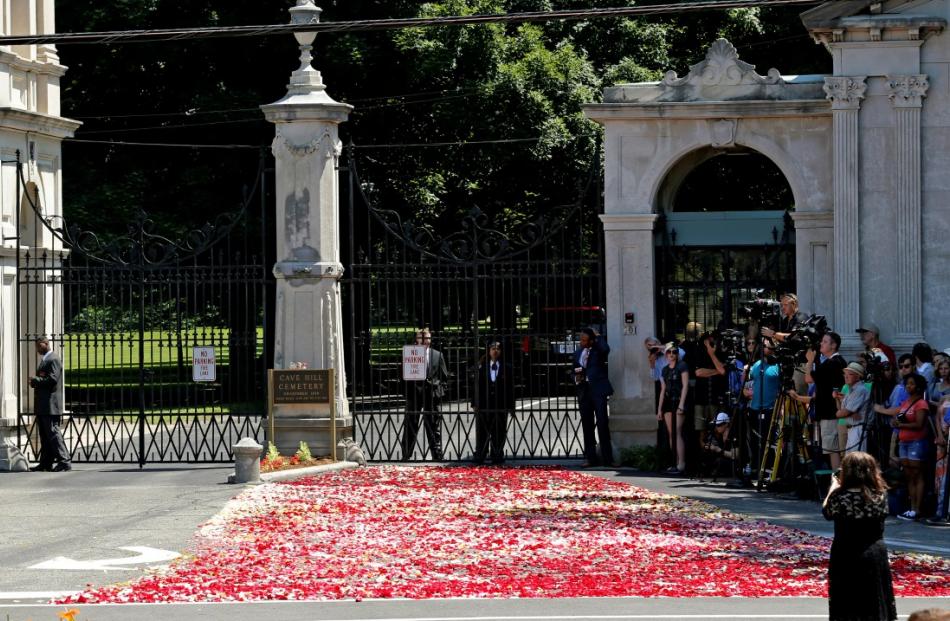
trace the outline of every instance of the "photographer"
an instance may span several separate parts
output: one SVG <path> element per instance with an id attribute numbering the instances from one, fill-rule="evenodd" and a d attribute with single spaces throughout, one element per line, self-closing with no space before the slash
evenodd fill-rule
<path id="1" fill-rule="evenodd" d="M 779 394 L 781 386 L 780 368 L 774 354 L 774 342 L 767 338 L 762 341 L 763 357 L 747 368 L 746 379 L 752 381 L 752 394 L 747 412 L 748 430 L 749 459 L 753 470 L 757 470 L 761 461 L 764 444 L 763 440 L 767 434 L 775 402 Z"/>
<path id="2" fill-rule="evenodd" d="M 792 293 L 786 293 L 780 299 L 782 313 L 778 323 L 778 328 L 774 329 L 767 327 L 763 327 L 761 331 L 762 336 L 772 338 L 778 342 L 784 342 L 785 340 L 794 329 L 805 323 L 807 316 L 799 310 L 799 304 L 797 296 Z"/>
<path id="3" fill-rule="evenodd" d="M 806 352 L 805 378 L 806 382 L 815 384 L 815 414 L 820 426 L 822 448 L 829 456 L 832 469 L 837 469 L 840 465 L 840 455 L 838 451 L 838 424 L 837 419 L 838 405 L 833 393 L 844 385 L 844 368 L 848 365 L 838 351 L 841 341 L 841 336 L 834 332 L 828 332 L 822 337 L 818 352 L 810 348 Z M 825 359 L 816 366 L 815 361 L 819 351 Z"/>
<path id="4" fill-rule="evenodd" d="M 705 446 L 706 441 L 706 429 L 708 424 L 713 421 L 717 413 L 722 406 L 727 388 L 726 370 L 717 353 L 716 337 L 714 333 L 704 333 L 700 339 L 702 347 L 697 349 L 695 355 L 699 355 L 695 368 L 695 384 L 692 390 L 693 396 L 693 416 L 694 428 L 699 438 L 699 447 Z"/>
<path id="5" fill-rule="evenodd" d="M 709 436 L 707 441 L 704 445 L 704 449 L 706 453 L 732 460 L 735 458 L 735 451 L 733 447 L 734 442 L 731 436 L 731 421 L 729 415 L 724 412 L 719 412 L 715 418 L 713 431 Z"/>
<path id="6" fill-rule="evenodd" d="M 864 322 L 856 331 L 859 335 L 867 351 L 868 350 L 878 349 L 883 352 L 892 367 L 896 367 L 897 361 L 895 353 L 893 349 L 880 341 L 880 331 L 876 324 L 869 322 Z"/>

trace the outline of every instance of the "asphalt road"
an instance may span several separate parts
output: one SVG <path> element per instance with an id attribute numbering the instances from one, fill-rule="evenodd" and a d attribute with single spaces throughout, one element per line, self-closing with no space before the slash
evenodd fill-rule
<path id="1" fill-rule="evenodd" d="M 38 605 L 58 593 L 78 591 L 88 584 L 96 585 L 127 581 L 141 575 L 146 568 L 164 564 L 159 552 L 177 553 L 187 550 L 197 527 L 218 512 L 241 489 L 224 483 L 231 468 L 226 465 L 189 465 L 139 468 L 117 465 L 80 464 L 70 473 L 0 473 L 0 530 L 5 538 L 0 548 L 0 621 L 51 620 L 64 608 Z M 77 621 L 147 618 L 274 621 L 285 619 L 323 621 L 361 619 L 476 621 L 564 621 L 614 619 L 826 619 L 826 601 L 812 598 L 717 599 L 713 598 L 589 598 L 564 600 L 398 600 L 347 602 L 97 606 L 80 604 Z M 722 507 L 819 534 L 831 534 L 830 524 L 820 517 L 817 502 L 784 499 L 768 493 L 728 489 L 722 484 L 651 475 L 620 469 L 588 472 L 656 490 L 699 498 Z M 889 520 L 886 533 L 890 547 L 922 551 L 950 557 L 950 530 Z M 950 600 L 902 600 L 897 604 L 904 615 L 924 607 L 950 608 Z M 70 569 L 62 557 L 85 568 Z"/>

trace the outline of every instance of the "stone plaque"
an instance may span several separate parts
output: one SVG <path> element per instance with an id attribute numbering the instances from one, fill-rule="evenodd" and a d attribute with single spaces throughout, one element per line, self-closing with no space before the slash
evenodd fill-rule
<path id="1" fill-rule="evenodd" d="M 274 370 L 272 378 L 272 404 L 329 404 L 331 398 L 332 380 L 332 370 L 320 369 L 305 369 L 301 370 Z"/>

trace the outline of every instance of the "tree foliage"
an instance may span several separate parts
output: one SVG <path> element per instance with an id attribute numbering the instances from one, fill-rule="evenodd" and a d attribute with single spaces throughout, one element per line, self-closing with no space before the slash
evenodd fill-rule
<path id="1" fill-rule="evenodd" d="M 830 64 L 822 51 L 810 43 L 794 11 L 748 9 L 670 17 L 444 27 L 318 36 L 314 65 L 322 71 L 331 96 L 356 106 L 350 121 L 343 126 L 344 139 L 360 146 L 362 177 L 373 200 L 443 227 L 454 227 L 458 215 L 475 205 L 506 223 L 521 220 L 550 205 L 570 202 L 590 167 L 600 128 L 582 115 L 583 104 L 598 101 L 605 85 L 656 79 L 668 68 L 684 72 L 717 36 L 726 36 L 739 48 L 744 60 L 790 73 L 820 72 Z M 269 145 L 274 130 L 256 107 L 280 99 L 296 62 L 296 46 L 291 36 L 110 45 L 63 45 L 59 54 L 69 69 L 63 91 L 63 113 L 84 121 L 77 138 L 173 143 Z M 254 150 L 221 150 L 65 144 L 65 210 L 70 219 L 99 227 L 120 226 L 138 208 L 160 216 L 168 226 L 186 227 L 233 208 L 241 199 L 242 186 L 252 183 L 259 153 Z M 140 28 L 285 23 L 290 2 L 229 3 L 222 0 L 72 0 L 58 5 L 58 29 L 63 32 Z M 324 5 L 324 20 L 476 14 L 629 5 L 631 0 L 445 0 L 423 3 L 410 0 L 345 0 Z M 382 148 L 378 145 L 434 143 L 480 143 L 427 147 Z"/>

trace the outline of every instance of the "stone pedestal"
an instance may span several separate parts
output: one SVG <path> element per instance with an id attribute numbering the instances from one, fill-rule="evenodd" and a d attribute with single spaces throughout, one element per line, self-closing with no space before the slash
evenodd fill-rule
<path id="1" fill-rule="evenodd" d="M 29 462 L 16 445 L 17 424 L 15 419 L 0 418 L 0 471 L 21 472 L 29 471 Z"/>
<path id="2" fill-rule="evenodd" d="M 337 164 L 341 149 L 337 126 L 346 120 L 353 107 L 335 101 L 327 94 L 320 73 L 311 66 L 311 51 L 315 33 L 297 32 L 295 36 L 301 48 L 300 67 L 292 74 L 286 97 L 261 107 L 267 119 L 277 126 L 272 148 L 275 160 L 277 261 L 273 271 L 277 281 L 276 302 L 275 369 L 286 369 L 300 362 L 312 369 L 331 368 L 335 370 L 335 402 L 330 410 L 336 418 L 338 436 L 352 432 L 352 421 L 347 407 L 339 280 L 343 273 L 339 252 L 338 193 Z M 274 406 L 274 429 L 281 454 L 294 454 L 301 440 L 306 441 L 315 455 L 330 454 L 329 415 L 300 406 Z M 302 25 L 318 22 L 320 10 L 309 0 L 301 0 L 291 9 L 292 23 Z"/>

